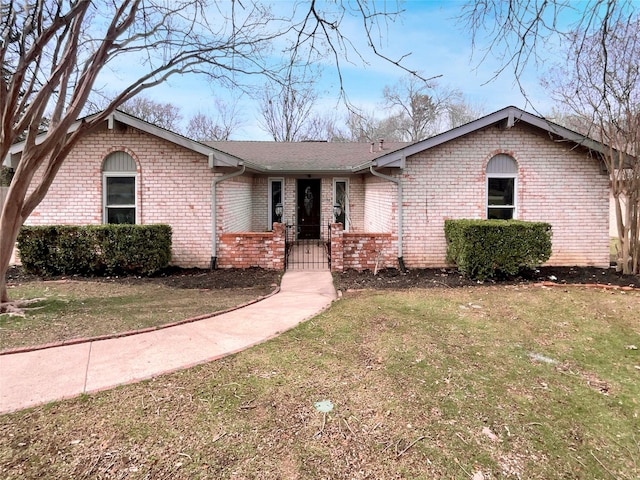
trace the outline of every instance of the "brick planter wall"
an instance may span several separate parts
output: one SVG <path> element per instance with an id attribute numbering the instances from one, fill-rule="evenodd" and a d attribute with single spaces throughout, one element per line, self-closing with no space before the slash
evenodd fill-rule
<path id="1" fill-rule="evenodd" d="M 331 240 L 330 246 L 331 258 L 331 271 L 340 272 L 344 271 L 343 251 L 344 253 L 343 244 L 343 238 L 344 232 L 342 223 L 334 223 L 330 224 Z"/>
<path id="2" fill-rule="evenodd" d="M 225 233 L 220 236 L 217 264 L 219 268 L 247 268 L 256 267 L 280 271 L 284 270 L 285 244 L 285 224 L 274 223 L 272 232 L 243 232 Z"/>
<path id="3" fill-rule="evenodd" d="M 388 233 L 355 233 L 345 232 L 343 235 L 343 269 L 353 269 L 358 271 L 369 270 L 373 271 L 377 269 L 392 267 L 397 267 L 395 251 L 392 250 L 392 235 Z"/>
<path id="4" fill-rule="evenodd" d="M 353 232 L 343 232 L 341 224 L 331 224 L 331 270 L 338 272 L 351 269 L 359 271 L 369 270 L 373 271 L 385 268 L 397 268 L 397 254 L 395 248 L 395 236 L 389 233 Z"/>

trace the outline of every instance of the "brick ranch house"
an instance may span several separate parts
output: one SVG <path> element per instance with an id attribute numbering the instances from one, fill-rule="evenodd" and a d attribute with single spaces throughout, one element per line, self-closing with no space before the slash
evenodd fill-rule
<path id="1" fill-rule="evenodd" d="M 357 269 L 446 267 L 445 219 L 513 218 L 551 223 L 553 230 L 553 252 L 548 265 L 608 267 L 609 263 L 609 179 L 598 156 L 601 144 L 514 107 L 507 107 L 470 123 L 414 144 L 311 142 L 289 143 L 239 141 L 199 143 L 117 111 L 102 126 L 80 142 L 65 162 L 46 197 L 26 222 L 32 224 L 167 223 L 173 230 L 172 264 L 186 267 L 245 268 L 254 266 L 281 270 L 305 262 L 327 268 L 329 251 L 331 270 Z M 21 149 L 18 143 L 4 164 L 17 165 Z"/>

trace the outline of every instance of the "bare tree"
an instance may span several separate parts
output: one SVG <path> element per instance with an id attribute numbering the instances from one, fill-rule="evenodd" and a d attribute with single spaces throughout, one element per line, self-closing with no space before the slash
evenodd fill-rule
<path id="1" fill-rule="evenodd" d="M 351 109 L 346 120 L 346 126 L 348 133 L 348 140 L 359 142 L 376 142 L 381 139 L 388 141 L 395 142 L 402 141 L 401 122 L 401 118 L 397 115 L 390 115 L 383 118 L 378 118 L 375 114 Z"/>
<path id="2" fill-rule="evenodd" d="M 179 107 L 171 103 L 165 103 L 156 101 L 144 95 L 139 95 L 130 99 L 121 105 L 119 109 L 131 115 L 163 128 L 177 132 L 181 130 L 180 124 L 182 117 Z"/>
<path id="3" fill-rule="evenodd" d="M 234 132 L 241 124 L 237 107 L 237 103 L 229 104 L 217 98 L 214 100 L 215 108 L 215 114 L 209 115 L 202 112 L 198 112 L 190 118 L 185 132 L 187 136 L 198 141 L 228 141 Z"/>
<path id="4" fill-rule="evenodd" d="M 466 124 L 483 116 L 486 112 L 483 106 L 476 104 L 472 104 L 463 98 L 454 101 L 446 108 L 447 125 L 447 129 L 454 128 Z"/>
<path id="5" fill-rule="evenodd" d="M 0 219 L 0 310 L 6 310 L 16 306 L 9 303 L 5 276 L 19 229 L 43 198 L 68 154 L 78 142 L 127 100 L 175 75 L 201 74 L 222 85 L 237 85 L 249 76 L 262 75 L 276 79 L 293 64 L 311 62 L 330 54 L 340 71 L 341 59 L 350 53 L 358 54 L 342 31 L 341 23 L 345 16 L 355 14 L 361 18 L 361 34 L 366 36 L 376 55 L 382 56 L 373 37 L 377 25 L 399 12 L 381 11 L 365 2 L 302 2 L 293 4 L 291 16 L 278 16 L 259 0 L 232 2 L 197 0 L 124 0 L 120 2 L 106 2 L 50 0 L 33 0 L 29 2 L 1 2 L 0 7 L 0 158 L 4 161 L 11 151 L 12 145 L 22 139 L 21 155 Z M 80 122 L 75 130 L 69 131 L 85 108 L 89 96 L 105 82 L 103 75 L 110 70 L 118 71 L 127 81 L 103 111 Z M 271 52 L 276 42 L 279 49 L 288 52 L 283 65 L 274 64 Z M 39 136 L 39 128 L 44 117 L 49 117 L 48 131 Z M 399 60 L 388 59 L 399 66 Z"/>
<path id="6" fill-rule="evenodd" d="M 549 85 L 571 114 L 590 119 L 588 135 L 608 146 L 603 158 L 611 177 L 611 191 L 615 201 L 616 219 L 620 245 L 618 253 L 618 268 L 625 273 L 640 273 L 640 167 L 639 156 L 640 87 L 639 83 L 640 29 L 637 1 L 629 0 L 591 0 L 578 5 L 560 0 L 533 2 L 526 0 L 514 0 L 506 1 L 491 0 L 469 3 L 465 8 L 462 17 L 473 32 L 474 42 L 485 33 L 489 39 L 488 51 L 503 51 L 502 64 L 496 76 L 510 67 L 526 96 L 526 92 L 520 79 L 524 70 L 530 62 L 539 63 L 543 51 L 538 48 L 560 41 L 564 42 L 567 61 L 550 76 L 554 79 Z M 567 12 L 576 20 L 566 29 L 561 28 L 560 18 Z"/>
<path id="7" fill-rule="evenodd" d="M 306 122 L 302 140 L 311 141 L 325 141 L 336 142 L 345 141 L 345 134 L 338 125 L 337 119 L 335 114 L 328 114 L 312 113 Z"/>
<path id="8" fill-rule="evenodd" d="M 396 117 L 402 140 L 409 141 L 418 141 L 432 136 L 448 128 L 448 118 L 447 114 L 454 103 L 462 101 L 462 92 L 439 86 L 435 81 L 426 82 L 415 76 L 410 76 L 401 78 L 395 85 L 384 87 L 383 94 L 386 107 L 392 110 L 390 117 Z"/>
<path id="9" fill-rule="evenodd" d="M 562 0 L 533 1 L 529 0 L 492 0 L 476 1 L 472 0 L 464 5 L 460 19 L 471 33 L 474 49 L 482 44 L 481 54 L 482 61 L 490 55 L 496 56 L 501 63 L 495 74 L 495 78 L 510 68 L 525 97 L 527 93 L 521 80 L 524 71 L 530 64 L 543 65 L 546 61 L 549 45 L 555 45 L 560 37 L 574 36 L 574 46 L 579 52 L 588 37 L 595 36 L 605 39 L 614 33 L 610 29 L 611 25 L 625 22 L 633 16 L 638 7 L 636 0 L 588 0 L 579 3 Z M 575 32 L 581 32 L 575 37 Z"/>
<path id="10" fill-rule="evenodd" d="M 592 115 L 586 116 L 582 113 L 576 113 L 571 111 L 567 106 L 560 102 L 560 107 L 553 107 L 550 113 L 546 114 L 544 117 L 553 122 L 580 134 L 587 136 L 593 131 L 594 125 Z M 550 87 L 550 85 L 554 80 L 551 79 L 543 81 Z M 551 93 L 557 97 L 557 93 Z"/>
<path id="11" fill-rule="evenodd" d="M 317 94 L 314 87 L 314 78 L 303 77 L 297 79 L 291 70 L 285 82 L 281 83 L 272 82 L 264 86 L 260 99 L 260 110 L 261 116 L 259 123 L 263 130 L 270 134 L 275 142 L 292 142 L 304 140 L 307 134 L 306 128 L 317 98 Z"/>
<path id="12" fill-rule="evenodd" d="M 600 35 L 584 36 L 580 31 L 568 39 L 569 48 L 566 63 L 554 67 L 553 72 L 544 83 L 568 112 L 565 117 L 576 129 L 608 146 L 603 158 L 611 177 L 611 192 L 613 197 L 619 241 L 617 256 L 618 269 L 625 273 L 640 273 L 640 158 L 640 68 L 640 15 L 629 21 L 610 25 L 616 31 L 605 40 Z M 581 48 L 578 52 L 573 47 L 577 37 L 581 37 Z"/>

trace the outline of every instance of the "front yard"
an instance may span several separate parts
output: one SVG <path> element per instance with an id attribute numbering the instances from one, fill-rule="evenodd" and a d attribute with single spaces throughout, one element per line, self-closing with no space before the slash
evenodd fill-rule
<path id="1" fill-rule="evenodd" d="M 35 277 L 25 274 L 19 269 L 13 269 L 9 274 L 10 285 L 9 290 L 12 299 L 42 299 L 29 307 L 25 318 L 0 315 L 0 351 L 9 349 L 113 334 L 161 326 L 188 319 L 229 309 L 272 293 L 279 283 L 280 273 L 261 269 L 200 271 L 174 271 L 154 278 L 136 277 L 94 279 L 74 277 L 43 281 Z"/>
<path id="2" fill-rule="evenodd" d="M 530 285 L 485 286 L 349 292 L 326 312 L 271 341 L 226 359 L 133 385 L 0 417 L 0 473 L 3 478 L 202 478 L 321 479 L 458 478 L 462 479 L 639 478 L 640 470 L 640 292 L 564 287 L 547 288 Z"/>

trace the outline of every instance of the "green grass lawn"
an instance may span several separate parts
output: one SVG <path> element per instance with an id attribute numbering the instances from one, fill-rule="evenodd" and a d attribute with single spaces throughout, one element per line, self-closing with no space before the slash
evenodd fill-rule
<path id="1" fill-rule="evenodd" d="M 334 304 L 329 310 L 273 340 L 226 359 L 144 382 L 0 417 L 0 473 L 3 478 L 69 478 L 390 479 L 409 478 L 432 479 L 638 479 L 640 475 L 640 352 L 640 293 L 586 289 L 516 286 L 352 293 Z M 329 400 L 334 408 L 324 414 L 313 405 L 320 401 Z"/>

